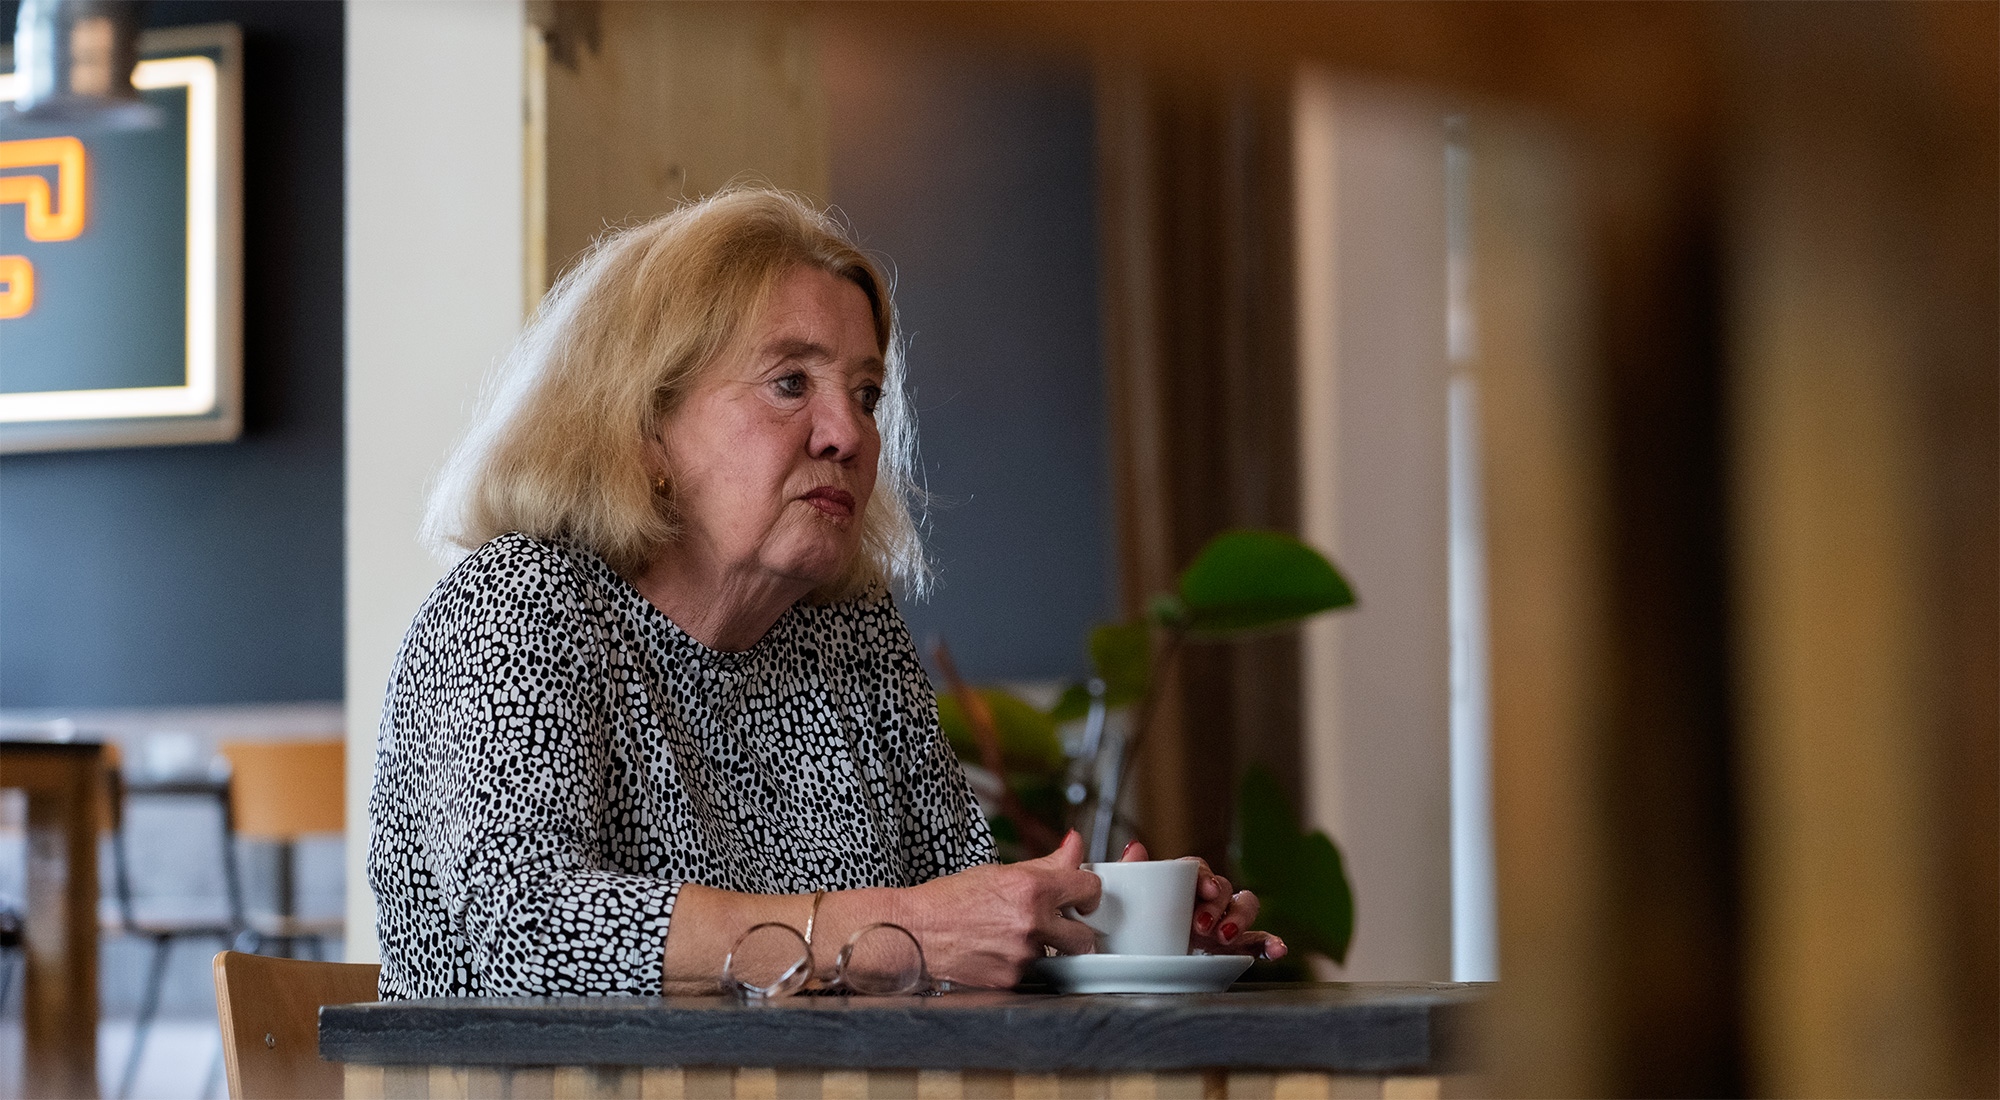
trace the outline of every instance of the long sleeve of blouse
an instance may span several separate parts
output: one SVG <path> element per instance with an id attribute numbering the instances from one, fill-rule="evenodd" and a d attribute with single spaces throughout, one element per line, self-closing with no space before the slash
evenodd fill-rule
<path id="1" fill-rule="evenodd" d="M 507 535 L 478 550 L 440 583 L 413 624 L 395 667 L 378 750 L 369 869 L 378 904 L 385 996 L 658 993 L 663 946 L 682 882 L 764 893 L 917 883 L 992 859 L 990 834 L 936 725 L 935 702 L 893 604 L 880 593 L 841 606 L 794 609 L 748 654 L 713 652 L 683 633 L 592 555 L 573 547 Z"/>

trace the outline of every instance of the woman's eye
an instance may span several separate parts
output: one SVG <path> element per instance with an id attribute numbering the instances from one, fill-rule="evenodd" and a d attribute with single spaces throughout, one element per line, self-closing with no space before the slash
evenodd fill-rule
<path id="1" fill-rule="evenodd" d="M 806 394 L 807 382 L 805 375 L 795 373 L 775 379 L 772 384 L 779 395 L 786 398 L 795 398 L 802 397 Z"/>
<path id="2" fill-rule="evenodd" d="M 881 387 L 873 384 L 866 384 L 859 391 L 859 398 L 863 409 L 869 416 L 874 414 L 881 399 L 882 393 Z"/>

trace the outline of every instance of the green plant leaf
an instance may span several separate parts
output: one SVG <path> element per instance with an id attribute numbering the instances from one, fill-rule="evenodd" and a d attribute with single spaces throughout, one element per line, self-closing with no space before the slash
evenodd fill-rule
<path id="1" fill-rule="evenodd" d="M 1298 949 L 1325 954 L 1337 963 L 1344 963 L 1353 934 L 1354 910 L 1352 894 L 1339 850 L 1325 833 L 1317 831 L 1304 835 L 1294 854 L 1295 870 L 1286 886 L 1269 900 L 1259 916 L 1264 925 Z"/>
<path id="2" fill-rule="evenodd" d="M 1145 693 L 1151 674 L 1151 641 L 1148 627 L 1143 622 L 1100 625 L 1092 631 L 1089 640 L 1090 655 L 1098 676 L 1106 684 L 1106 703 L 1108 707 L 1126 706 L 1138 701 Z"/>
<path id="3" fill-rule="evenodd" d="M 1010 772 L 1017 770 L 1040 774 L 1059 772 L 1068 764 L 1056 732 L 1056 724 L 1048 715 L 1003 689 L 979 687 L 978 692 L 993 712 L 1004 765 Z M 960 761 L 977 764 L 981 758 L 976 738 L 956 698 L 948 692 L 938 696 L 939 722 Z"/>
<path id="4" fill-rule="evenodd" d="M 1051 721 L 1057 725 L 1082 719 L 1088 716 L 1091 699 L 1087 686 L 1079 683 L 1072 683 L 1066 687 L 1062 694 L 1048 713 Z"/>
<path id="5" fill-rule="evenodd" d="M 1026 812 L 1060 837 L 1066 827 L 1064 820 L 1068 805 L 1064 792 L 1065 784 L 1060 773 L 1036 773 L 1018 772 L 1009 775 L 1009 784 Z"/>
<path id="6" fill-rule="evenodd" d="M 1324 832 L 1303 833 L 1288 799 L 1274 777 L 1265 769 L 1253 766 L 1246 772 L 1238 790 L 1235 859 L 1239 884 L 1256 893 L 1261 903 L 1259 925 L 1283 938 L 1293 952 L 1317 952 L 1343 964 L 1352 939 L 1354 924 L 1354 898 L 1338 848 Z"/>
<path id="7" fill-rule="evenodd" d="M 1324 555 L 1292 537 L 1274 531 L 1237 530 L 1220 533 L 1203 548 L 1180 578 L 1179 595 L 1186 608 L 1186 625 L 1191 635 L 1212 640 L 1290 623 L 1324 611 L 1353 604 L 1356 600 L 1348 582 Z"/>

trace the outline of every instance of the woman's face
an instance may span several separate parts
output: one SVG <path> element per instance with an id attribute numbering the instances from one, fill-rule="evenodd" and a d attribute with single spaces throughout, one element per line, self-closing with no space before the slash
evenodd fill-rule
<path id="1" fill-rule="evenodd" d="M 856 283 L 815 269 L 800 268 L 779 279 L 761 315 L 727 348 L 659 431 L 684 529 L 676 553 L 698 555 L 708 567 L 749 580 L 797 586 L 802 594 L 839 576 L 859 552 L 863 517 L 875 484 L 881 443 L 873 415 L 885 375 L 868 299 Z"/>

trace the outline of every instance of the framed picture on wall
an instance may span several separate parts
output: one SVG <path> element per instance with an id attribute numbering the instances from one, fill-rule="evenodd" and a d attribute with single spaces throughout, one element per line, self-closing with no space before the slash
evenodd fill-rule
<path id="1" fill-rule="evenodd" d="M 241 35 L 233 25 L 152 30 L 141 35 L 133 81 L 149 111 L 107 122 L 28 118 L 15 113 L 16 81 L 10 62 L 0 74 L 0 452 L 219 442 L 238 437 L 242 421 L 241 322 Z"/>

